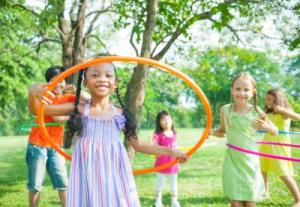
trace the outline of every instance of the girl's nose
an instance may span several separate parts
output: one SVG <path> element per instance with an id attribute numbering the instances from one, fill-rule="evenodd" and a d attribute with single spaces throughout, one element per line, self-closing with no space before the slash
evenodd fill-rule
<path id="1" fill-rule="evenodd" d="M 104 76 L 98 76 L 97 79 L 97 81 L 105 82 L 106 81 L 106 77 Z"/>

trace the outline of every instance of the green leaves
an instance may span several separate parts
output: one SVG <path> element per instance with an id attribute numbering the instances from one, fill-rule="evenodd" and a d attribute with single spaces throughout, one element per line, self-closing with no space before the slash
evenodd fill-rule
<path id="1" fill-rule="evenodd" d="M 283 82 L 283 72 L 280 71 L 280 64 L 276 61 L 270 58 L 267 54 L 262 52 L 234 47 L 224 47 L 226 48 L 212 49 L 207 51 L 203 54 L 194 52 L 192 57 L 198 57 L 194 60 L 199 64 L 197 68 L 193 70 L 187 69 L 183 70 L 189 75 L 192 76 L 202 89 L 207 96 L 212 106 L 216 121 L 218 121 L 218 117 L 220 107 L 225 104 L 230 102 L 230 91 L 232 79 L 239 73 L 243 71 L 248 71 L 255 79 L 257 83 L 257 87 L 260 105 L 263 106 L 264 94 L 266 91 L 273 87 L 276 82 L 280 86 Z M 196 96 L 191 92 L 187 93 L 192 96 Z M 199 102 L 196 103 L 201 106 Z"/>
<path id="2" fill-rule="evenodd" d="M 38 18 L 30 13 L 19 7 L 2 7 L 0 14 L 0 85 L 1 94 L 0 99 L 0 126 L 1 124 L 0 134 L 15 134 L 17 130 L 17 125 L 30 118 L 27 108 L 27 87 L 35 82 L 44 81 L 43 77 L 45 69 L 50 66 L 52 60 L 57 65 L 59 60 L 48 51 L 46 56 L 42 51 L 38 57 L 36 51 L 36 42 L 39 37 L 38 32 Z M 56 55 L 61 56 L 56 51 Z"/>

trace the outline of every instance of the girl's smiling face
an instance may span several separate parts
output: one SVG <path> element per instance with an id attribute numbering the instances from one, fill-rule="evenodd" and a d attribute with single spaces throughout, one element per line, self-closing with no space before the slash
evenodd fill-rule
<path id="1" fill-rule="evenodd" d="M 253 85 L 250 79 L 248 78 L 237 78 L 239 79 L 235 80 L 231 89 L 231 93 L 233 97 L 235 103 L 239 104 L 243 104 L 248 103 L 251 98 L 252 98 L 254 94 L 254 90 Z"/>
<path id="2" fill-rule="evenodd" d="M 113 65 L 109 64 L 100 64 L 98 65 L 94 65 L 88 68 L 86 72 L 85 73 L 84 85 L 89 89 L 92 96 L 103 97 L 109 96 L 109 95 L 113 93 L 117 86 L 116 81 L 116 77 Z"/>

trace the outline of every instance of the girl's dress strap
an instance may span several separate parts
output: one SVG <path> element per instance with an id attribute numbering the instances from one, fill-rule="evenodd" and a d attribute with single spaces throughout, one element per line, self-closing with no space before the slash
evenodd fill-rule
<path id="1" fill-rule="evenodd" d="M 121 116 L 120 112 L 116 106 L 112 105 L 114 112 L 114 114 L 119 116 L 120 114 Z"/>
<path id="2" fill-rule="evenodd" d="M 90 100 L 86 100 L 84 104 L 83 114 L 84 116 L 88 116 L 90 111 L 90 107 L 91 101 Z"/>

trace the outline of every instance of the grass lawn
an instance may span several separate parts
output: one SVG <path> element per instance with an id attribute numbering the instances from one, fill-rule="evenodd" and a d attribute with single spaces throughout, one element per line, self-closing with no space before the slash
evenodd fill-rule
<path id="1" fill-rule="evenodd" d="M 212 138 L 207 140 L 198 152 L 196 152 L 189 162 L 181 166 L 178 179 L 179 197 L 179 201 L 183 207 L 203 206 L 216 207 L 228 206 L 228 201 L 223 195 L 222 189 L 221 174 L 222 165 L 225 151 L 224 139 L 216 139 Z M 27 167 L 25 161 L 25 154 L 27 139 L 26 135 L 16 137 L 0 137 L 0 207 L 23 207 L 28 206 L 26 185 L 27 179 Z M 292 198 L 279 178 L 272 176 L 270 178 L 270 191 L 271 199 L 263 202 L 259 202 L 257 206 L 271 207 L 278 206 L 286 207 L 291 206 Z M 142 206 L 148 207 L 153 205 L 155 201 L 155 174 L 149 174 L 145 175 L 140 175 L 135 177 Z M 59 207 L 57 192 L 53 190 L 48 175 L 44 183 L 40 205 L 42 207 Z M 178 142 L 179 146 L 189 146 L 193 145 L 200 134 L 200 131 L 196 129 L 180 129 Z M 155 158 L 151 156 L 138 153 L 135 160 L 134 165 L 135 169 L 152 166 Z M 165 188 L 163 199 L 164 206 L 170 206 L 170 196 L 167 182 Z M 146 140 L 149 135 L 152 131 L 144 130 L 141 133 L 141 138 Z M 300 165 L 295 163 L 295 173 L 299 176 Z M 293 155 L 300 158 L 300 150 L 293 150 Z M 300 143 L 300 137 L 293 137 L 294 143 Z M 298 184 L 300 183 L 300 179 L 296 177 Z"/>

